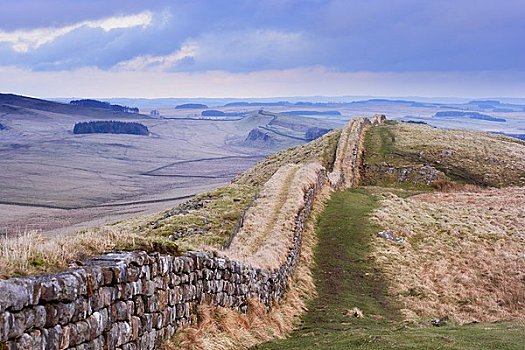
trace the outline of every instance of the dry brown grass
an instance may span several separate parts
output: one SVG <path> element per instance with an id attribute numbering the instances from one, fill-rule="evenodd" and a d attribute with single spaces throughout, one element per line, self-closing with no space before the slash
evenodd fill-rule
<path id="1" fill-rule="evenodd" d="M 507 137 L 481 132 L 462 130 L 445 130 L 422 125 L 398 123 L 389 127 L 395 138 L 394 148 L 402 153 L 436 165 L 440 166 L 451 173 L 455 172 L 466 179 L 482 184 L 492 186 L 514 185 L 525 186 L 525 143 L 521 141 Z"/>
<path id="2" fill-rule="evenodd" d="M 128 231 L 122 231 L 112 227 L 103 227 L 101 228 L 79 232 L 75 235 L 62 236 L 50 238 L 37 231 L 29 231 L 17 237 L 1 238 L 0 243 L 0 278 L 6 278 L 16 276 L 22 276 L 61 271 L 76 261 L 111 250 L 124 249 L 143 249 L 149 251 L 163 251 L 177 254 L 177 247 L 168 241 L 163 241 L 157 237 L 144 237 Z"/>
<path id="3" fill-rule="evenodd" d="M 283 338 L 290 333 L 294 326 L 306 309 L 306 302 L 316 295 L 316 290 L 312 275 L 313 257 L 313 249 L 317 243 L 314 225 L 330 193 L 329 186 L 324 186 L 315 199 L 311 217 L 306 221 L 300 259 L 286 294 L 281 303 L 273 306 L 268 314 L 262 304 L 252 300 L 247 314 L 242 314 L 229 309 L 207 305 L 199 306 L 199 323 L 178 332 L 177 336 L 165 347 L 169 349 L 189 349 L 194 350 L 215 349 L 219 350 L 232 349 L 246 349 L 274 338 Z"/>
<path id="4" fill-rule="evenodd" d="M 382 207 L 373 214 L 373 220 L 383 228 L 392 230 L 395 235 L 405 239 L 403 245 L 375 237 L 375 257 L 391 284 L 391 292 L 397 296 L 407 317 L 434 317 L 446 315 L 461 323 L 475 321 L 491 321 L 515 319 L 523 319 L 525 314 L 525 187 L 510 188 L 442 193 L 422 194 L 406 199 L 390 194 L 381 200 Z"/>
<path id="5" fill-rule="evenodd" d="M 231 246 L 225 252 L 229 257 L 249 263 L 256 266 L 267 268 L 275 268 L 282 264 L 286 258 L 287 252 L 292 243 L 295 229 L 295 218 L 297 214 L 304 206 L 304 195 L 309 188 L 316 183 L 319 175 L 323 168 L 319 163 L 311 163 L 304 165 L 287 165 L 280 168 L 262 188 L 256 201 L 246 214 L 244 224 L 232 242 Z"/>

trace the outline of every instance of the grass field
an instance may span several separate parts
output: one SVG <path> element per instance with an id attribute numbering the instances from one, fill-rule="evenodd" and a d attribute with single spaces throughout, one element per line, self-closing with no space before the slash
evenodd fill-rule
<path id="1" fill-rule="evenodd" d="M 404 240 L 404 244 L 397 244 L 374 237 L 377 261 L 391 283 L 391 291 L 406 309 L 420 317 L 447 315 L 458 322 L 489 321 L 523 319 L 525 308 L 525 262 L 523 258 L 525 214 L 525 189 L 518 187 L 490 189 L 444 193 L 438 192 L 422 194 L 404 199 L 392 194 L 382 196 L 380 208 L 374 211 L 373 221 Z"/>
<path id="2" fill-rule="evenodd" d="M 365 188 L 333 194 L 316 226 L 319 242 L 315 252 L 316 267 L 314 271 L 314 277 L 319 294 L 308 306 L 309 310 L 288 339 L 269 342 L 255 348 L 258 349 L 469 349 L 523 349 L 522 341 L 525 334 L 525 326 L 521 323 L 506 323 L 476 324 L 460 326 L 452 324 L 440 327 L 431 327 L 429 320 L 418 323 L 403 322 L 398 305 L 392 302 L 393 298 L 387 294 L 388 287 L 372 256 L 372 239 L 380 228 L 369 222 L 368 217 L 378 205 L 377 199 Z M 364 317 L 358 318 L 351 316 L 354 306 L 363 311 Z"/>

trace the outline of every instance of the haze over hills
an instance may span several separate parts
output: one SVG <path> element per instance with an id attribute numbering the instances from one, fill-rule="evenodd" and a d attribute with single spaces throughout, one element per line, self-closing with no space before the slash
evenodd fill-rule
<path id="1" fill-rule="evenodd" d="M 2 202 L 44 208 L 48 208 L 98 211 L 99 214 L 71 213 L 60 224 L 50 219 L 36 227 L 67 227 L 71 222 L 80 223 L 91 215 L 101 219 L 108 211 L 97 207 L 104 205 L 135 203 L 139 207 L 132 211 L 149 210 L 147 206 L 158 208 L 157 204 L 189 195 L 196 189 L 223 183 L 268 153 L 306 142 L 328 130 L 340 127 L 354 116 L 371 116 L 377 113 L 386 113 L 393 119 L 425 123 L 444 128 L 466 128 L 492 132 L 523 138 L 525 134 L 523 105 L 514 104 L 491 100 L 476 100 L 453 104 L 404 100 L 373 99 L 361 101 L 316 102 L 252 100 L 228 102 L 220 99 L 221 105 L 206 110 L 203 105 L 195 105 L 196 101 L 211 103 L 207 100 L 194 99 L 192 108 L 176 109 L 173 103 L 169 108 L 155 107 L 159 114 L 155 119 L 149 116 L 151 108 L 141 107 L 142 114 L 124 113 L 103 108 L 95 108 L 54 102 L 10 94 L 0 94 L 0 123 L 3 127 L 0 145 L 3 156 L 0 162 L 3 167 Z M 73 135 L 74 123 L 96 120 L 120 120 L 138 121 L 150 130 L 151 135 L 140 138 L 129 135 Z M 7 214 L 2 224 L 19 231 L 23 226 L 24 219 L 9 219 Z M 136 99 L 110 101 L 131 106 L 141 105 Z M 212 171 L 211 164 L 222 164 Z M 478 114 L 486 117 L 471 119 Z M 4 207 L 6 214 L 11 209 Z M 120 211 L 115 209 L 110 216 Z"/>

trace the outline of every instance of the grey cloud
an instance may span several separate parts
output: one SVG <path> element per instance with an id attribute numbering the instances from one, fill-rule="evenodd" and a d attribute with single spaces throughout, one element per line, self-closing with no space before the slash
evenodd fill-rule
<path id="1" fill-rule="evenodd" d="M 187 43 L 196 43 L 198 47 L 195 56 L 182 59 L 168 69 L 176 71 L 223 70 L 235 72 L 244 72 L 320 65 L 343 71 L 404 71 L 525 70 L 525 46 L 522 42 L 525 29 L 525 0 L 482 0 L 474 2 L 466 0 L 419 1 L 413 0 L 377 0 L 359 1 L 337 0 L 278 0 L 256 1 L 241 0 L 209 1 L 130 1 L 114 2 L 100 1 L 78 2 L 51 0 L 48 8 L 54 8 L 54 14 L 43 8 L 39 19 L 37 14 L 28 14 L 30 6 L 41 2 L 22 0 L 17 5 L 7 5 L 0 16 L 0 28 L 4 30 L 32 26 L 58 25 L 88 19 L 147 10 L 155 12 L 156 23 L 148 28 L 131 28 L 106 32 L 95 29 L 82 28 L 26 54 L 12 52 L 5 45 L 0 44 L 0 65 L 17 64 L 40 70 L 71 69 L 93 65 L 107 70 L 121 62 L 144 56 L 166 56 L 178 51 Z M 169 23 L 161 23 L 163 10 L 171 13 Z M 21 14 L 19 18 L 6 15 L 6 11 Z"/>

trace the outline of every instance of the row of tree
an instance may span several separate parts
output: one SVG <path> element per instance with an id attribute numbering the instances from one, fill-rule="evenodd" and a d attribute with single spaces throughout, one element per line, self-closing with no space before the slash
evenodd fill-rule
<path id="1" fill-rule="evenodd" d="M 79 100 L 74 100 L 70 101 L 70 104 L 79 106 L 95 108 L 108 109 L 116 112 L 135 113 L 139 113 L 139 108 L 135 107 L 131 107 L 114 104 L 110 104 L 110 103 L 97 100 L 89 99 L 83 99 Z"/>
<path id="2" fill-rule="evenodd" d="M 109 121 L 90 121 L 88 122 L 80 122 L 75 124 L 73 131 L 74 134 L 106 133 L 119 134 L 148 135 L 149 131 L 146 125 L 135 122 Z"/>

